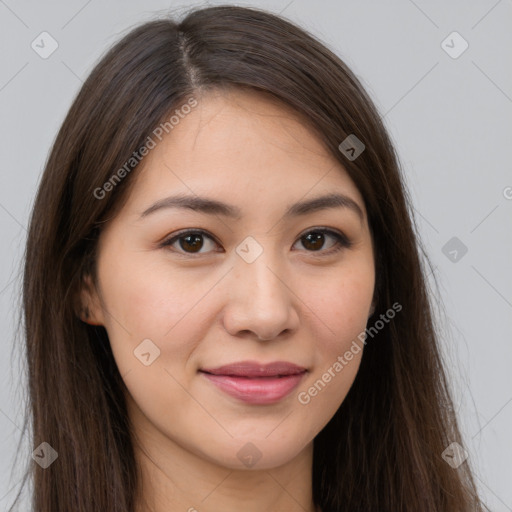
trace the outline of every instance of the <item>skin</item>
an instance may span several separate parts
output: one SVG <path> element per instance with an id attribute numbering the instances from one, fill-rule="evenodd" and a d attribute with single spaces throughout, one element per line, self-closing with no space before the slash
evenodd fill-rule
<path id="1" fill-rule="evenodd" d="M 332 156 L 312 130 L 291 109 L 260 93 L 217 91 L 198 97 L 198 105 L 145 157 L 127 201 L 118 215 L 106 225 L 100 236 L 97 265 L 98 287 L 83 287 L 82 302 L 90 310 L 89 323 L 106 327 L 117 365 L 128 390 L 126 394 L 130 418 L 134 426 L 136 457 L 142 473 L 143 495 L 137 510 L 161 512 L 180 511 L 313 512 L 312 487 L 313 440 L 341 405 L 358 371 L 362 350 L 305 406 L 296 395 L 312 386 L 346 352 L 366 326 L 371 311 L 375 280 L 373 248 L 363 198 L 341 164 Z M 198 372 L 198 368 L 213 367 L 242 360 L 294 362 L 309 370 L 296 390 L 276 404 L 251 405 L 225 394 Z M 140 214 L 157 201 L 177 193 L 206 196 L 241 208 L 240 220 L 177 208 L 163 208 L 142 218 Z M 282 218 L 287 205 L 335 191 L 347 195 L 361 207 L 362 219 L 350 208 L 331 208 L 288 219 Z M 212 238 L 204 237 L 198 254 L 178 241 L 166 248 L 158 245 L 183 229 L 205 229 Z M 328 233 L 315 251 L 303 236 L 321 226 L 345 233 L 353 245 L 329 254 L 339 243 Z M 133 354 L 143 339 L 151 339 L 161 354 L 146 367 Z M 253 237 L 264 251 L 250 264 L 235 251 L 247 236 Z M 250 469 L 236 454 L 250 441 L 262 456 Z"/>

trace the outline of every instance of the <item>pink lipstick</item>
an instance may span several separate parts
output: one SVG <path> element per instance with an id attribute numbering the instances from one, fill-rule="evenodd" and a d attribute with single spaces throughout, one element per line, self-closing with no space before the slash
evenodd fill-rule
<path id="1" fill-rule="evenodd" d="M 266 364 L 250 361 L 242 361 L 215 368 L 204 368 L 199 371 L 211 382 L 224 392 L 242 401 L 252 404 L 270 404 L 278 402 L 287 396 L 299 383 L 307 372 L 305 368 L 292 363 L 281 361 Z"/>

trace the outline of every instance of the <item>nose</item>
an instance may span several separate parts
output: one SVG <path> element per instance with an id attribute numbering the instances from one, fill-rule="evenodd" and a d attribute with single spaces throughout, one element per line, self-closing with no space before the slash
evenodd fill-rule
<path id="1" fill-rule="evenodd" d="M 289 334 L 297 329 L 299 323 L 298 306 L 300 301 L 293 291 L 292 284 L 283 272 L 278 270 L 279 266 L 264 253 L 250 264 L 239 257 L 236 261 L 228 283 L 228 301 L 225 306 L 223 321 L 225 329 L 233 336 L 257 337 L 259 341 L 276 339 L 279 335 Z"/>

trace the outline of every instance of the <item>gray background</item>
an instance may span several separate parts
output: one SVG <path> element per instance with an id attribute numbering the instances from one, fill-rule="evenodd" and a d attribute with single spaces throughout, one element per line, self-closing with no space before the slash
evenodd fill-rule
<path id="1" fill-rule="evenodd" d="M 397 146 L 415 207 L 419 231 L 434 266 L 439 292 L 431 276 L 432 293 L 439 293 L 447 314 L 440 316 L 445 356 L 468 452 L 483 496 L 493 511 L 512 511 L 512 379 L 511 375 L 512 291 L 512 174 L 510 165 L 512 126 L 512 0 L 449 1 L 427 0 L 348 1 L 264 0 L 237 4 L 263 7 L 286 16 L 312 32 L 344 59 L 362 81 L 376 103 Z M 169 12 L 178 13 L 197 2 L 130 1 L 102 3 L 97 0 L 35 1 L 0 0 L 0 135 L 2 143 L 0 206 L 1 245 L 0 250 L 0 321 L 2 326 L 0 377 L 0 510 L 5 510 L 11 502 L 21 474 L 10 475 L 20 433 L 24 400 L 24 374 L 20 337 L 15 337 L 20 295 L 20 267 L 28 217 L 49 148 L 77 90 L 101 54 L 131 26 Z M 42 59 L 30 46 L 42 31 L 48 31 L 60 46 L 48 59 Z M 469 48 L 456 59 L 447 54 L 440 43 L 455 30 L 469 43 Z M 19 456 L 25 462 L 33 449 L 26 440 Z M 460 247 L 444 245 L 455 236 Z M 447 40 L 455 52 L 461 45 Z M 461 243 L 469 250 L 462 256 Z"/>

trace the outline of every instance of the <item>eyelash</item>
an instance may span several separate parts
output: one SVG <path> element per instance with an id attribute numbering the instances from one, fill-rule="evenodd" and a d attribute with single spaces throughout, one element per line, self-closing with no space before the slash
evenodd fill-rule
<path id="1" fill-rule="evenodd" d="M 318 233 L 331 236 L 337 241 L 334 247 L 325 251 L 321 249 L 317 251 L 306 251 L 317 257 L 325 257 L 339 252 L 343 249 L 348 249 L 352 247 L 353 243 L 343 234 L 334 230 L 325 228 L 315 228 L 309 230 L 299 237 L 297 241 L 312 233 Z M 169 248 L 176 242 L 188 235 L 201 235 L 208 238 L 218 245 L 220 245 L 209 233 L 201 229 L 190 229 L 179 232 L 160 244 L 160 248 Z M 172 251 L 183 257 L 199 257 L 207 253 L 199 253 Z"/>

